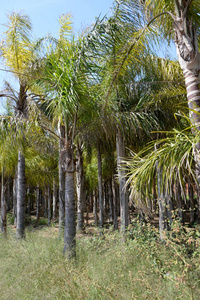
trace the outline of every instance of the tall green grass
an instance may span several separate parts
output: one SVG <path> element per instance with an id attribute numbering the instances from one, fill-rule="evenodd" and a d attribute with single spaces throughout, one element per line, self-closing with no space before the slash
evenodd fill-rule
<path id="1" fill-rule="evenodd" d="M 34 229 L 26 232 L 26 241 L 16 241 L 13 234 L 9 231 L 7 240 L 0 236 L 0 299 L 4 300 L 59 299 L 72 299 L 76 300 L 81 299 L 127 299 L 199 299 L 200 291 L 200 240 L 198 231 L 186 232 L 175 225 L 170 237 L 166 237 L 166 243 L 160 243 L 155 229 L 145 225 L 141 227 L 138 223 L 134 223 L 125 242 L 118 232 L 109 232 L 100 237 L 98 235 L 90 236 L 80 236 L 77 240 L 77 259 L 69 261 L 63 256 L 63 240 L 58 239 L 55 228 Z"/>

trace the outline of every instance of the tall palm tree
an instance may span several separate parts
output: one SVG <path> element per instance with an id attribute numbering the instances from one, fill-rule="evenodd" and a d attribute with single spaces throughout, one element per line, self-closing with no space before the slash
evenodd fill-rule
<path id="1" fill-rule="evenodd" d="M 6 89 L 2 95 L 10 98 L 14 101 L 15 117 L 22 119 L 28 117 L 27 92 L 29 88 L 29 68 L 30 62 L 33 58 L 33 45 L 31 41 L 31 31 L 32 29 L 30 20 L 28 16 L 22 13 L 18 13 L 12 12 L 8 17 L 8 22 L 6 25 L 7 29 L 5 32 L 5 36 L 2 42 L 1 47 L 1 55 L 5 63 L 8 68 L 13 74 L 18 81 L 19 85 L 19 92 L 14 91 L 8 83 Z M 25 158 L 23 148 L 24 147 L 20 146 L 18 154 L 18 174 L 17 187 L 18 185 L 17 194 L 17 233 L 16 231 L 17 238 L 23 238 L 24 234 L 24 213 L 25 191 Z"/>
<path id="2" fill-rule="evenodd" d="M 99 21 L 93 31 L 94 37 L 91 35 L 91 43 L 95 44 L 96 48 L 96 55 L 101 70 L 98 74 L 99 81 L 101 85 L 100 91 L 107 91 L 99 95 L 102 100 L 102 110 L 105 115 L 109 115 L 109 123 L 116 138 L 117 160 L 119 180 L 121 211 L 121 229 L 124 232 L 128 224 L 128 199 L 124 188 L 125 182 L 125 176 L 124 172 L 120 167 L 122 158 L 125 157 L 125 146 L 128 139 L 135 140 L 144 140 L 149 135 L 150 131 L 161 128 L 159 122 L 157 104 L 152 102 L 148 103 L 150 96 L 146 97 L 147 92 L 152 91 L 151 83 L 154 81 L 149 75 L 149 70 L 148 65 L 152 56 L 149 52 L 147 46 L 148 38 L 142 39 L 134 49 L 133 44 L 133 39 L 140 35 L 140 31 L 144 23 L 141 6 L 136 2 L 117 1 L 113 16 Z M 157 73 L 157 80 L 164 81 Z M 159 62 L 159 59 L 152 58 L 152 61 Z"/>
<path id="3" fill-rule="evenodd" d="M 175 41 L 178 59 L 185 79 L 185 83 L 187 92 L 188 106 L 190 110 L 190 119 L 192 124 L 196 124 L 195 128 L 199 130 L 198 124 L 200 120 L 199 116 L 200 96 L 199 81 L 200 65 L 199 42 L 198 42 L 200 23 L 199 16 L 200 2 L 191 0 L 182 1 L 182 0 L 159 1 L 145 0 L 130 0 L 132 1 L 123 0 L 119 2 L 122 8 L 126 7 L 128 12 L 131 7 L 135 5 L 140 6 L 141 10 L 147 19 L 142 25 L 143 25 L 135 36 L 130 36 L 130 38 L 124 47 L 124 55 L 122 55 L 116 68 L 116 71 L 114 75 L 114 79 L 118 76 L 126 63 L 133 50 L 140 42 L 143 38 L 151 32 L 150 27 L 154 29 L 156 25 L 161 35 Z M 199 156 L 198 154 L 200 147 L 199 143 L 195 147 L 198 151 L 196 152 L 197 168 L 197 172 L 199 172 Z"/>
<path id="4" fill-rule="evenodd" d="M 64 128 L 65 133 L 59 138 L 62 142 L 62 148 L 60 154 L 60 162 L 61 166 L 59 170 L 65 173 L 65 221 L 64 244 L 64 251 L 70 257 L 75 255 L 75 242 L 76 228 L 75 223 L 76 219 L 75 202 L 75 192 L 74 175 L 75 171 L 74 148 L 74 141 L 76 134 L 76 130 L 83 108 L 87 109 L 87 104 L 90 100 L 90 93 L 88 92 L 87 85 L 86 71 L 81 59 L 82 53 L 82 38 L 75 39 L 72 33 L 71 21 L 69 15 L 63 15 L 60 20 L 60 36 L 56 44 L 54 44 L 46 58 L 46 66 L 44 70 L 42 82 L 40 83 L 44 85 L 46 92 L 46 99 L 43 104 L 47 114 L 52 117 L 54 124 L 59 123 L 59 130 Z"/>

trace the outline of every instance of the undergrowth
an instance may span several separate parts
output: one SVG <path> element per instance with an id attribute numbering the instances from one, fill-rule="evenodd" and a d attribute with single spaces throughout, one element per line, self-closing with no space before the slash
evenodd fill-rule
<path id="1" fill-rule="evenodd" d="M 58 233 L 51 227 L 32 229 L 26 230 L 26 239 L 22 241 L 15 240 L 13 231 L 9 229 L 7 240 L 0 236 L 0 271 L 1 275 L 0 286 L 0 299 L 17 300 L 58 299 L 56 300 L 72 299 L 76 300 L 81 299 L 127 299 L 199 299 L 200 291 L 200 234 L 198 230 L 182 228 L 179 223 L 174 222 L 173 228 L 169 235 L 165 236 L 164 241 L 160 243 L 157 230 L 149 225 L 144 225 L 134 222 L 130 227 L 126 237 L 126 241 L 122 238 L 121 233 L 110 231 L 100 236 L 96 234 L 92 237 L 86 235 L 80 236 L 77 240 L 77 256 L 75 260 L 68 261 L 63 255 L 63 240 L 58 238 Z"/>

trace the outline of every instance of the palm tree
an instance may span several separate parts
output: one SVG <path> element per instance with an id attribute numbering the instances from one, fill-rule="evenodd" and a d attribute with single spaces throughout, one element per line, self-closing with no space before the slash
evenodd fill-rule
<path id="1" fill-rule="evenodd" d="M 70 257 L 75 255 L 75 240 L 76 228 L 75 223 L 76 219 L 75 202 L 75 192 L 74 175 L 75 171 L 74 148 L 74 142 L 76 134 L 77 123 L 81 117 L 82 109 L 87 109 L 87 104 L 90 100 L 90 93 L 88 93 L 85 67 L 82 62 L 81 58 L 82 54 L 82 38 L 76 40 L 72 33 L 71 21 L 69 15 L 61 16 L 60 23 L 60 36 L 56 44 L 52 48 L 46 59 L 46 66 L 44 70 L 42 82 L 46 90 L 46 99 L 43 103 L 43 107 L 46 109 L 46 113 L 53 119 L 53 122 L 59 124 L 60 138 L 62 142 L 60 156 L 60 162 L 59 172 L 65 172 L 65 222 L 64 245 L 64 252 L 67 252 L 68 256 Z M 61 135 L 62 128 L 65 132 Z M 62 176 L 60 174 L 60 182 Z"/>
<path id="2" fill-rule="evenodd" d="M 198 111 L 200 96 L 199 83 L 200 61 L 200 55 L 198 47 L 198 40 L 199 28 L 200 24 L 198 10 L 200 6 L 200 1 L 184 1 L 176 0 L 174 1 L 144 1 L 146 9 L 150 12 L 151 16 L 155 17 L 159 14 L 163 15 L 162 21 L 158 20 L 161 29 L 166 36 L 168 30 L 173 26 L 175 34 L 172 37 L 175 41 L 178 59 L 184 75 L 186 88 L 187 90 L 188 105 L 191 110 L 191 119 L 193 124 L 198 123 L 199 121 L 199 115 L 194 111 Z"/>
<path id="3" fill-rule="evenodd" d="M 14 107 L 15 109 L 15 116 L 21 119 L 28 118 L 27 92 L 29 87 L 28 83 L 30 79 L 28 69 L 30 62 L 33 58 L 33 45 L 30 40 L 31 36 L 31 23 L 29 18 L 26 14 L 12 12 L 8 17 L 8 22 L 6 25 L 7 29 L 5 33 L 5 37 L 2 42 L 1 47 L 1 51 L 2 57 L 5 63 L 8 68 L 18 80 L 19 84 L 19 91 L 18 93 L 13 90 L 9 84 L 7 84 L 6 89 L 2 95 L 11 98 L 15 103 Z M 24 214 L 25 192 L 25 160 L 23 148 L 24 147 L 20 146 L 18 154 L 18 172 L 17 187 L 18 185 L 17 194 L 17 238 L 23 238 L 24 234 Z"/>
<path id="4" fill-rule="evenodd" d="M 129 1 L 123 0 L 120 2 L 121 8 L 126 7 L 128 12 L 131 7 L 135 5 L 140 6 L 141 10 L 147 18 L 147 22 L 143 22 L 143 28 L 134 36 L 130 36 L 129 43 L 126 43 L 124 47 L 124 53 L 119 60 L 113 80 L 118 76 L 126 63 L 136 45 L 141 41 L 145 34 L 149 34 L 149 30 L 151 26 L 157 26 L 163 36 L 175 41 L 178 59 L 185 79 L 185 83 L 187 92 L 188 106 L 190 110 L 190 119 L 192 124 L 196 124 L 195 128 L 199 130 L 198 124 L 200 120 L 199 117 L 200 95 L 199 84 L 200 62 L 199 45 L 198 40 L 200 20 L 199 19 L 199 12 L 200 2 L 191 0 L 185 1 L 179 0 L 163 1 L 139 0 L 141 1 L 133 0 Z M 197 171 L 199 173 L 199 159 L 198 152 L 200 148 L 199 144 L 195 146 L 196 151 Z"/>
<path id="5" fill-rule="evenodd" d="M 118 173 L 119 181 L 122 231 L 124 232 L 128 224 L 128 200 L 124 186 L 125 184 L 125 176 L 124 172 L 120 167 L 122 158 L 125 157 L 125 146 L 128 141 L 130 145 L 131 141 L 140 139 L 140 142 L 149 136 L 150 131 L 158 129 L 164 121 L 159 122 L 158 114 L 157 103 L 153 104 L 150 98 L 150 91 L 153 92 L 152 82 L 154 85 L 154 91 L 158 80 L 164 82 L 164 77 L 159 76 L 158 69 L 154 76 L 155 80 L 149 76 L 150 69 L 148 66 L 152 60 L 151 65 L 159 62 L 163 69 L 167 64 L 150 54 L 143 38 L 143 43 L 137 44 L 137 49 L 132 47 L 132 37 L 138 37 L 140 28 L 143 24 L 141 7 L 136 2 L 131 6 L 122 7 L 126 4 L 125 0 L 117 3 L 115 9 L 113 16 L 99 21 L 92 32 L 94 34 L 93 45 L 96 41 L 96 49 L 95 54 L 99 59 L 98 62 L 101 70 L 98 74 L 100 85 L 100 91 L 107 91 L 99 96 L 102 100 L 102 110 L 105 118 L 106 114 L 109 116 L 109 126 L 112 127 L 112 136 L 115 135 L 116 141 Z M 136 13 L 136 9 L 140 9 L 141 13 Z M 126 51 L 127 40 L 129 50 Z M 99 44 L 97 41 L 98 33 L 99 35 Z M 139 64 L 140 60 L 144 64 Z M 166 80 L 169 80 L 170 74 Z M 104 121 L 104 129 L 105 127 L 105 120 Z"/>

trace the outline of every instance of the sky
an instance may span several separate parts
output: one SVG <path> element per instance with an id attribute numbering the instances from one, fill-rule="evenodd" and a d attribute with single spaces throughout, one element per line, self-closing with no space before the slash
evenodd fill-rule
<path id="1" fill-rule="evenodd" d="M 75 34 L 79 32 L 95 22 L 95 18 L 99 16 L 99 15 L 103 16 L 109 12 L 111 8 L 114 1 L 112 0 L 2 0 L 0 14 L 0 40 L 2 39 L 2 35 L 6 28 L 4 25 L 7 21 L 7 14 L 13 11 L 17 12 L 22 11 L 27 14 L 30 18 L 32 22 L 33 28 L 33 36 L 36 38 L 45 37 L 49 32 L 53 37 L 58 37 L 59 25 L 58 21 L 61 14 L 71 13 L 74 30 Z M 0 71 L 0 90 L 4 89 L 3 88 L 3 83 L 4 79 L 15 84 L 11 74 Z M 0 98 L 0 114 L 2 111 L 2 98 Z M 3 66 L 2 61 L 0 61 L 0 68 L 4 67 Z"/>
<path id="2" fill-rule="evenodd" d="M 45 37 L 49 32 L 53 37 L 58 37 L 59 25 L 58 19 L 62 14 L 71 13 L 74 30 L 75 34 L 81 31 L 96 21 L 94 19 L 100 15 L 103 16 L 111 10 L 114 0 L 1 0 L 1 4 L 0 17 L 0 40 L 2 40 L 2 35 L 6 28 L 4 25 L 7 21 L 7 14 L 13 11 L 17 12 L 22 11 L 27 14 L 30 18 L 32 22 L 33 28 L 33 36 L 36 38 Z M 0 91 L 3 90 L 3 83 L 5 79 L 13 85 L 13 87 L 17 85 L 14 80 L 11 73 L 4 72 L 0 70 Z M 164 50 L 161 56 L 165 56 L 169 53 L 175 53 L 174 49 L 167 48 L 163 47 Z M 2 104 L 3 100 L 4 99 L 0 98 L 0 115 L 3 111 Z M 0 69 L 5 67 L 0 59 Z"/>

